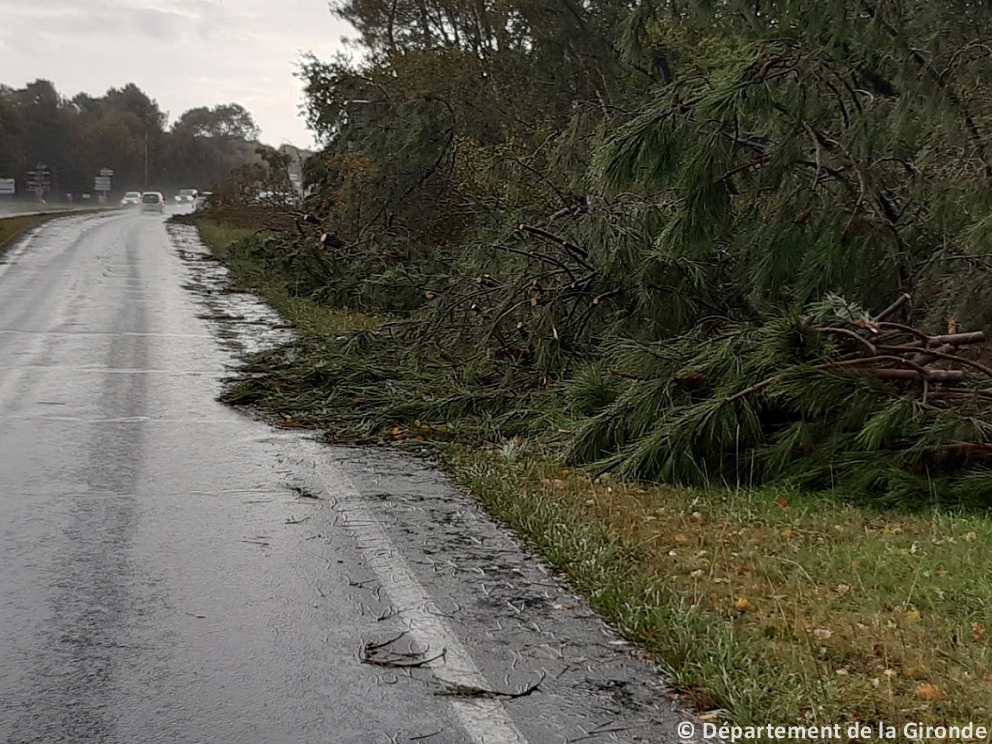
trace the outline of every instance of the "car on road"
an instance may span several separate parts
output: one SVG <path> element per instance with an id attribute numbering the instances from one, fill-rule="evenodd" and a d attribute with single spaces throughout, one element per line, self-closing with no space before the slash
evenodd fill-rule
<path id="1" fill-rule="evenodd" d="M 208 198 L 212 192 L 205 192 L 198 194 L 193 203 L 194 211 L 200 211 L 206 208 Z"/>
<path id="2" fill-rule="evenodd" d="M 141 195 L 141 212 L 153 212 L 164 213 L 165 199 L 161 192 L 146 192 Z"/>
<path id="3" fill-rule="evenodd" d="M 135 206 L 141 203 L 142 194 L 139 192 L 131 191 L 126 193 L 122 199 L 120 204 L 122 208 L 127 208 Z"/>
<path id="4" fill-rule="evenodd" d="M 198 195 L 198 190 L 194 189 L 183 189 L 173 198 L 178 204 L 193 203 Z"/>
<path id="5" fill-rule="evenodd" d="M 295 189 L 290 191 L 257 190 L 249 199 L 252 203 L 270 206 L 298 206 L 303 202 L 298 193 Z"/>

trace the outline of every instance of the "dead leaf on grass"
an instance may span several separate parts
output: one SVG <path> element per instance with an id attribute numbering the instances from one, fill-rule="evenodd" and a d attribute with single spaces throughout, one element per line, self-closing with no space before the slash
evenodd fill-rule
<path id="1" fill-rule="evenodd" d="M 744 597 L 740 597 L 734 604 L 735 609 L 742 612 L 752 612 L 756 610 L 756 608 L 748 599 Z"/>
<path id="2" fill-rule="evenodd" d="M 936 685 L 924 683 L 919 685 L 916 689 L 915 694 L 918 699 L 928 701 L 935 701 L 941 699 L 943 695 L 942 691 Z"/>

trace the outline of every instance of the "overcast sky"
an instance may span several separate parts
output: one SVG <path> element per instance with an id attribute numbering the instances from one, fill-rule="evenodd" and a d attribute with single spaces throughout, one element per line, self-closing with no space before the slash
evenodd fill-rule
<path id="1" fill-rule="evenodd" d="M 0 0 L 0 82 L 17 88 L 38 77 L 52 80 L 63 95 L 85 92 L 96 95 L 134 81 L 175 119 L 188 108 L 236 101 L 251 111 L 262 130 L 262 140 L 276 146 L 286 141 L 307 147 L 313 141 L 300 116 L 301 86 L 292 73 L 301 53 L 312 51 L 325 60 L 341 48 L 340 40 L 351 28 L 330 16 L 327 0 Z"/>

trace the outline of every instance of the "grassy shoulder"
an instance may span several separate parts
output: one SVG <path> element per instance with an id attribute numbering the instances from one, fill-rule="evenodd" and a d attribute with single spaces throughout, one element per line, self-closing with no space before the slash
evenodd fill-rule
<path id="1" fill-rule="evenodd" d="M 867 721 L 898 725 L 911 721 L 934 723 L 987 719 L 992 710 L 992 657 L 987 626 L 992 599 L 992 559 L 986 546 L 992 538 L 992 522 L 981 516 L 940 513 L 914 515 L 866 510 L 804 494 L 763 491 L 702 491 L 631 484 L 571 471 L 541 458 L 457 449 L 446 454 L 460 483 L 541 552 L 621 634 L 645 648 L 667 671 L 683 699 L 701 711 L 717 711 L 740 724 Z"/>
<path id="2" fill-rule="evenodd" d="M 701 712 L 745 725 L 854 722 L 880 722 L 899 727 L 906 721 L 960 723 L 989 720 L 992 711 L 992 651 L 987 628 L 992 601 L 992 521 L 966 512 L 874 510 L 802 493 L 679 489 L 633 484 L 562 468 L 539 442 L 525 439 L 487 448 L 466 445 L 458 430 L 480 431 L 481 392 L 468 404 L 446 383 L 432 382 L 430 370 L 411 371 L 411 380 L 387 377 L 394 369 L 367 369 L 337 358 L 361 345 L 340 343 L 340 335 L 376 329 L 384 318 L 323 307 L 298 296 L 260 270 L 237 240 L 251 233 L 200 221 L 201 235 L 232 271 L 234 289 L 258 292 L 301 331 L 301 346 L 280 352 L 280 367 L 265 380 L 252 382 L 251 403 L 289 420 L 332 430 L 341 420 L 341 409 L 327 406 L 335 395 L 361 419 L 366 395 L 399 397 L 394 425 L 380 432 L 383 440 L 443 439 L 440 452 L 458 482 L 537 550 L 625 637 L 640 644 L 669 674 L 680 697 Z M 417 413 L 427 384 L 442 410 L 459 410 L 438 426 L 435 413 Z M 354 382 L 339 383 L 344 373 L 355 375 Z M 265 372 L 265 359 L 252 372 Z"/>
<path id="3" fill-rule="evenodd" d="M 16 216 L 0 218 L 0 252 L 8 247 L 21 236 L 34 227 L 62 215 L 58 214 L 37 214 L 35 215 Z"/>
<path id="4" fill-rule="evenodd" d="M 226 264 L 233 278 L 231 290 L 256 293 L 260 295 L 303 335 L 331 336 L 358 331 L 375 329 L 384 321 L 382 317 L 323 306 L 291 294 L 285 284 L 265 273 L 250 257 L 246 251 L 238 249 L 240 242 L 255 235 L 255 230 L 240 228 L 208 220 L 201 220 L 196 223 L 202 239 L 211 249 L 216 257 Z"/>

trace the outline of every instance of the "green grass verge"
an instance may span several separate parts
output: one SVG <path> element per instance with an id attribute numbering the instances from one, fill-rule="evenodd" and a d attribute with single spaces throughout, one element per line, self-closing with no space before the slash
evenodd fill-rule
<path id="1" fill-rule="evenodd" d="M 436 381 L 430 371 L 363 357 L 363 344 L 341 339 L 341 335 L 376 328 L 384 319 L 318 306 L 258 270 L 237 240 L 248 232 L 200 222 L 201 235 L 231 268 L 235 289 L 257 291 L 302 332 L 299 343 L 260 357 L 250 371 L 264 375 L 234 387 L 228 399 L 262 408 L 290 424 L 322 427 L 334 436 L 363 422 L 365 432 L 390 441 L 435 440 L 453 476 L 492 513 L 528 541 L 624 636 L 639 644 L 666 669 L 684 703 L 742 725 L 877 722 L 900 727 L 905 721 L 960 723 L 992 719 L 992 648 L 987 631 L 992 601 L 992 520 L 966 512 L 875 510 L 813 495 L 762 490 L 730 491 L 649 487 L 562 469 L 538 436 L 476 447 L 485 432 L 507 431 L 510 420 L 533 421 L 541 407 L 524 400 L 496 426 L 486 427 L 506 401 L 488 398 L 486 389 L 460 389 L 472 383 L 468 374 Z"/>
<path id="2" fill-rule="evenodd" d="M 684 701 L 703 711 L 714 710 L 742 725 L 879 721 L 899 727 L 910 720 L 931 723 L 988 720 L 992 711 L 992 655 L 986 626 L 992 607 L 992 556 L 985 546 L 992 540 L 992 521 L 966 514 L 913 515 L 862 509 L 809 495 L 768 491 L 723 492 L 636 485 L 562 469 L 551 461 L 526 455 L 454 448 L 445 455 L 460 484 L 478 497 L 488 510 L 532 544 L 625 637 L 641 645 L 667 670 Z"/>
<path id="3" fill-rule="evenodd" d="M 16 216 L 0 218 L 0 252 L 12 245 L 16 240 L 32 228 L 57 217 L 64 216 L 60 214 L 41 214 L 37 215 Z"/>
<path id="4" fill-rule="evenodd" d="M 262 271 L 243 248 L 242 241 L 256 234 L 255 230 L 233 227 L 201 218 L 196 223 L 202 239 L 229 269 L 233 281 L 230 290 L 256 293 L 260 295 L 304 336 L 334 336 L 357 331 L 376 329 L 384 321 L 382 317 L 319 305 L 307 299 L 292 295 L 283 283 Z"/>

